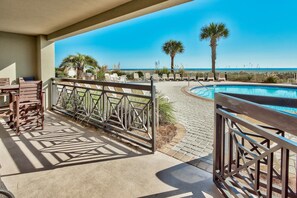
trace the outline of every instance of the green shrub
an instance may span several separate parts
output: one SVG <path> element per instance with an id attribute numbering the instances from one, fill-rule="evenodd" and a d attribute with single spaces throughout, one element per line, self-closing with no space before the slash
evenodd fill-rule
<path id="1" fill-rule="evenodd" d="M 105 72 L 104 71 L 101 71 L 97 72 L 97 80 L 103 81 L 104 79 L 105 81 Z"/>
<path id="2" fill-rule="evenodd" d="M 233 73 L 227 73 L 227 80 L 230 81 L 235 81 L 248 82 L 252 81 L 253 77 L 253 74 L 245 72 L 237 72 Z"/>
<path id="3" fill-rule="evenodd" d="M 108 70 L 108 66 L 107 65 L 103 65 L 103 67 L 102 65 L 97 73 L 97 80 L 101 80 L 99 81 L 105 80 L 105 74 Z"/>
<path id="4" fill-rule="evenodd" d="M 96 72 L 92 69 L 88 69 L 87 68 L 86 73 L 91 73 L 93 76 L 95 73 Z"/>
<path id="5" fill-rule="evenodd" d="M 134 78 L 134 77 L 133 73 L 129 72 L 131 73 L 127 73 L 126 76 L 128 80 L 133 80 Z"/>
<path id="6" fill-rule="evenodd" d="M 113 70 L 110 72 L 111 74 L 116 73 L 118 76 L 125 75 L 127 74 L 123 71 L 119 70 Z"/>
<path id="7" fill-rule="evenodd" d="M 185 71 L 183 64 L 181 67 L 180 66 L 177 72 L 179 74 L 182 76 L 184 76 L 186 72 Z"/>
<path id="8" fill-rule="evenodd" d="M 67 73 L 63 72 L 65 71 L 58 68 L 55 68 L 55 75 L 58 79 L 59 78 L 67 77 Z"/>
<path id="9" fill-rule="evenodd" d="M 161 68 L 163 69 L 156 69 L 154 73 L 159 74 L 157 75 L 162 76 L 163 74 L 167 74 L 167 76 L 170 72 L 170 70 L 166 67 Z"/>
<path id="10" fill-rule="evenodd" d="M 175 123 L 174 108 L 172 102 L 169 102 L 167 98 L 163 95 L 158 95 L 159 114 L 159 121 L 160 125 L 165 124 L 171 124 Z"/>
<path id="11" fill-rule="evenodd" d="M 274 76 L 270 76 L 268 77 L 262 82 L 267 83 L 277 83 L 277 78 Z"/>

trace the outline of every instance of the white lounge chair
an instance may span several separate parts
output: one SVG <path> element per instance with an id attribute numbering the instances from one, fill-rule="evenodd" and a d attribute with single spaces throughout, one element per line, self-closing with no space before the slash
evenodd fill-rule
<path id="1" fill-rule="evenodd" d="M 197 80 L 200 81 L 204 81 L 205 80 L 204 75 L 205 74 L 201 73 L 199 75 L 198 73 L 198 77 Z"/>
<path id="2" fill-rule="evenodd" d="M 109 82 L 112 81 L 110 75 L 111 74 L 105 73 L 104 77 L 105 75 L 105 81 Z"/>
<path id="3" fill-rule="evenodd" d="M 162 74 L 162 76 L 161 80 L 165 80 L 163 81 L 168 80 L 168 75 L 166 74 Z"/>
<path id="4" fill-rule="evenodd" d="M 189 80 L 194 80 L 195 82 L 196 78 L 196 74 L 193 74 L 193 72 L 190 76 Z"/>
<path id="5" fill-rule="evenodd" d="M 184 74 L 182 77 L 182 80 L 189 80 L 189 78 L 188 74 Z"/>
<path id="6" fill-rule="evenodd" d="M 139 79 L 139 75 L 136 71 L 133 75 L 134 80 L 138 81 L 142 79 L 140 77 Z"/>
<path id="7" fill-rule="evenodd" d="M 168 79 L 169 80 L 174 80 L 174 74 L 170 73 Z"/>
<path id="8" fill-rule="evenodd" d="M 112 73 L 114 74 L 110 75 L 112 81 L 117 82 L 118 82 L 120 78 L 119 77 L 117 73 Z"/>
<path id="9" fill-rule="evenodd" d="M 175 74 L 175 80 L 181 80 L 181 78 L 180 74 Z"/>
<path id="10" fill-rule="evenodd" d="M 154 81 L 159 81 L 160 79 L 158 74 L 153 74 L 153 75 L 152 77 Z"/>
<path id="11" fill-rule="evenodd" d="M 150 73 L 145 73 L 144 78 L 146 81 L 149 81 L 151 77 Z"/>
<path id="12" fill-rule="evenodd" d="M 124 83 L 128 82 L 127 81 L 127 79 L 126 75 L 121 75 L 119 78 L 119 82 Z"/>
<path id="13" fill-rule="evenodd" d="M 207 80 L 210 81 L 212 80 L 213 82 L 215 80 L 214 75 L 213 73 L 209 73 L 208 76 Z"/>
<path id="14" fill-rule="evenodd" d="M 218 81 L 226 81 L 225 74 L 223 73 L 219 73 L 219 76 Z"/>

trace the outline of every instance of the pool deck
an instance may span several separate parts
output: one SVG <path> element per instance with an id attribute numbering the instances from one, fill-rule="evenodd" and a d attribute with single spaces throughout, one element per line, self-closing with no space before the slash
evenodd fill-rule
<path id="1" fill-rule="evenodd" d="M 213 144 L 214 122 L 214 105 L 213 100 L 200 97 L 190 93 L 189 90 L 194 87 L 201 86 L 199 82 L 190 81 L 189 85 L 187 81 L 170 81 L 162 82 L 163 81 L 156 83 L 157 90 L 168 97 L 171 102 L 172 102 L 175 109 L 175 114 L 178 122 L 184 126 L 186 130 L 184 137 L 181 138 L 179 142 L 174 141 L 170 144 L 165 146 L 161 151 L 173 157 L 182 161 L 187 162 L 201 169 L 212 172 L 212 158 Z M 236 84 L 247 85 L 251 84 L 258 85 L 283 86 L 292 87 L 297 85 L 281 84 L 276 84 L 233 82 L 226 81 L 222 82 L 214 82 L 202 82 L 203 85 L 211 85 Z"/>
<path id="2" fill-rule="evenodd" d="M 171 102 L 172 102 L 175 109 L 176 120 L 185 127 L 186 131 L 184 137 L 177 143 L 172 143 L 164 147 L 161 151 L 173 157 L 193 165 L 209 172 L 212 172 L 212 160 L 214 121 L 214 114 L 213 101 L 209 100 L 201 99 L 199 97 L 191 96 L 187 93 L 185 93 L 185 87 L 189 88 L 198 86 L 202 86 L 197 82 L 191 81 L 189 87 L 187 81 L 175 82 L 169 82 L 160 82 L 156 83 L 157 90 L 168 97 Z M 205 85 L 213 84 L 213 82 L 206 82 Z"/>

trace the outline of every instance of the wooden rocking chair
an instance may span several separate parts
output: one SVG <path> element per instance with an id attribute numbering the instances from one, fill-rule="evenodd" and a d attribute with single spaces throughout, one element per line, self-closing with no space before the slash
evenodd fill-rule
<path id="1" fill-rule="evenodd" d="M 0 78 L 0 86 L 9 85 L 10 83 L 10 79 L 8 78 Z"/>
<path id="2" fill-rule="evenodd" d="M 10 109 L 9 105 L 3 104 L 1 104 L 0 107 L 0 117 L 5 117 L 9 116 L 11 111 L 10 110 Z M 0 78 L 0 86 L 2 86 L 9 85 L 10 83 L 10 79 L 8 78 Z M 8 96 L 8 94 L 6 93 L 0 93 L 0 101 L 1 99 L 0 103 L 2 103 L 2 100 L 5 99 L 3 98 Z"/>
<path id="3" fill-rule="evenodd" d="M 30 124 L 30 128 L 33 128 L 32 124 L 36 123 L 36 127 L 34 128 L 41 127 L 42 130 L 44 126 L 44 104 L 43 106 L 44 94 L 42 88 L 42 81 L 32 81 L 28 82 L 21 82 L 19 86 L 19 93 L 11 93 L 11 99 L 13 106 L 12 110 L 13 112 L 13 126 L 16 131 L 17 135 L 20 135 L 20 127 Z"/>

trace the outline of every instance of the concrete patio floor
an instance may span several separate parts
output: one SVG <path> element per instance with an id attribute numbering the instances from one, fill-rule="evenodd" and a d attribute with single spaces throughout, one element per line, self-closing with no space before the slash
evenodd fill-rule
<path id="1" fill-rule="evenodd" d="M 166 155 L 158 152 L 154 154 L 145 153 L 135 150 L 107 135 L 101 131 L 88 127 L 83 126 L 67 117 L 62 116 L 52 112 L 46 112 L 45 130 L 24 131 L 21 136 L 17 136 L 7 127 L 3 121 L 0 125 L 0 160 L 1 168 L 0 170 L 1 178 L 7 188 L 14 193 L 16 197 L 119 197 L 220 197 L 221 195 L 213 183 L 211 174 Z"/>

